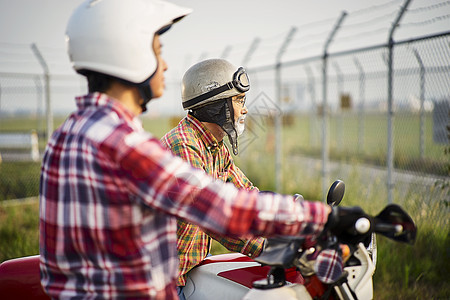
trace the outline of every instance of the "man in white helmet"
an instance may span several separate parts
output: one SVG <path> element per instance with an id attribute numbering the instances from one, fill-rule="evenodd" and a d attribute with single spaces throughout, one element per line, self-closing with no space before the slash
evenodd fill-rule
<path id="1" fill-rule="evenodd" d="M 294 202 L 293 197 L 274 194 L 262 195 L 255 191 L 238 190 L 232 185 L 217 181 L 167 151 L 156 138 L 144 131 L 138 117 L 145 109 L 145 104 L 151 99 L 161 96 L 164 88 L 164 72 L 167 66 L 161 56 L 160 33 L 192 11 L 163 1 L 149 0 L 90 0 L 82 3 L 71 16 L 66 31 L 69 56 L 75 70 L 88 78 L 89 94 L 76 99 L 77 109 L 53 134 L 47 145 L 42 164 L 40 186 L 40 258 L 41 284 L 50 298 L 105 299 L 177 299 L 176 286 L 178 263 L 176 244 L 176 218 L 181 218 L 218 234 L 236 237 L 249 236 L 294 235 L 312 237 L 319 235 L 332 214 L 329 206 L 316 202 Z"/>
<path id="2" fill-rule="evenodd" d="M 248 110 L 245 105 L 246 93 L 250 87 L 250 83 L 244 68 L 238 68 L 224 59 L 208 59 L 194 65 L 187 70 L 182 80 L 182 101 L 184 109 L 188 111 L 187 116 L 180 121 L 178 125 L 169 132 L 161 139 L 162 143 L 176 155 L 182 158 L 196 168 L 200 169 L 217 179 L 234 184 L 238 188 L 243 188 L 249 190 L 256 189 L 247 177 L 236 165 L 223 139 L 227 135 L 236 155 L 238 151 L 237 137 L 244 131 L 244 120 Z M 211 237 L 218 241 L 230 251 L 239 252 L 254 257 L 261 253 L 264 242 L 264 238 L 242 239 L 234 239 L 203 232 L 198 226 L 179 220 L 177 231 L 177 246 L 180 263 L 178 283 L 180 291 L 186 282 L 186 274 L 197 265 L 208 255 L 211 245 Z"/>

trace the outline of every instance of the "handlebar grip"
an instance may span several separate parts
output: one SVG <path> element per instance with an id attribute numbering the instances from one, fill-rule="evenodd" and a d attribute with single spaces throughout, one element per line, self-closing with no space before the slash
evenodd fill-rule
<path id="1" fill-rule="evenodd" d="M 370 224 L 371 226 L 369 219 L 362 217 L 363 218 L 359 218 L 355 223 L 355 227 L 356 231 L 360 234 L 364 234 L 368 232 L 370 228 Z"/>
<path id="2" fill-rule="evenodd" d="M 394 232 L 395 233 L 401 233 L 403 230 L 403 226 L 399 224 L 393 225 L 395 224 L 388 224 L 378 223 L 380 224 L 376 224 L 374 230 L 375 232 L 384 233 Z"/>

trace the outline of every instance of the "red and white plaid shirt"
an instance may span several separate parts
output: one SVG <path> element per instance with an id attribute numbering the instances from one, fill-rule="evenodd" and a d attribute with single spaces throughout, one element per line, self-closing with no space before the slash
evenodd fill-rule
<path id="1" fill-rule="evenodd" d="M 94 93 L 77 99 L 78 108 L 54 133 L 46 148 L 42 166 L 40 189 L 40 232 L 41 282 L 46 292 L 53 298 L 121 298 L 176 299 L 175 284 L 178 268 L 176 244 L 176 217 L 183 218 L 213 232 L 238 237 L 249 237 L 253 235 L 315 235 L 321 232 L 328 217 L 326 205 L 318 202 L 294 202 L 291 196 L 274 195 L 236 189 L 232 184 L 214 180 L 164 149 L 158 140 L 143 130 L 141 122 L 118 102 L 101 93 Z"/>

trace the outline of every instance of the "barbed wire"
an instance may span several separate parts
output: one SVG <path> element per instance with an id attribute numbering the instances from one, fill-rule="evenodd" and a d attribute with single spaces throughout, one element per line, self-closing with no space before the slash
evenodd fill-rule
<path id="1" fill-rule="evenodd" d="M 388 26 L 383 26 L 385 27 L 380 27 L 376 29 L 366 31 L 348 35 L 347 36 L 339 34 L 338 38 L 334 39 L 340 43 L 344 42 L 348 42 L 349 40 L 353 40 L 361 37 L 365 37 L 372 36 L 378 33 L 384 32 L 388 32 L 388 31 L 390 27 Z"/>
<path id="2" fill-rule="evenodd" d="M 15 66 L 20 66 L 20 67 L 31 64 L 35 64 L 38 65 L 38 62 L 31 48 L 31 44 L 16 43 L 4 42 L 0 42 L 0 64 L 2 67 Z M 50 46 L 38 46 L 38 47 L 42 54 L 46 59 L 47 64 L 53 69 L 62 68 L 68 66 L 68 59 L 67 55 L 65 51 L 61 51 L 63 48 L 54 47 Z"/>
<path id="3" fill-rule="evenodd" d="M 30 44 L 20 43 L 8 42 L 0 41 L 0 46 L 6 46 L 23 47 L 29 47 L 32 45 Z"/>
<path id="4" fill-rule="evenodd" d="M 0 41 L 0 47 L 4 47 L 8 48 L 12 47 L 16 49 L 18 48 L 21 49 L 30 49 L 33 43 L 28 44 L 22 43 L 4 42 Z M 60 53 L 61 51 L 65 51 L 65 48 L 61 47 L 56 47 L 45 45 L 37 45 L 40 50 L 46 50 L 44 51 L 49 52 Z"/>
<path id="5" fill-rule="evenodd" d="M 423 21 L 416 22 L 402 23 L 399 24 L 399 27 L 405 28 L 406 27 L 415 27 L 419 26 L 428 25 L 445 20 L 450 18 L 450 14 L 445 15 L 439 16 L 438 16 L 427 19 Z"/>
<path id="6" fill-rule="evenodd" d="M 261 57 L 269 57 L 271 58 L 266 60 L 274 61 L 275 60 L 274 53 L 262 52 L 263 53 L 259 52 L 260 53 L 255 52 L 255 53 L 252 57 L 252 61 L 254 61 L 258 59 L 261 59 Z"/>
<path id="7" fill-rule="evenodd" d="M 375 26 L 384 20 L 393 18 L 397 11 L 397 10 L 362 21 L 352 23 L 344 22 L 341 27 L 342 30 L 337 32 L 339 37 L 335 41 L 340 43 L 377 34 L 381 32 L 387 32 L 389 27 L 382 27 L 360 32 L 363 27 Z M 325 37 L 329 34 L 330 29 L 325 29 L 315 33 L 304 33 L 306 29 L 313 27 L 317 29 L 324 25 L 329 25 L 335 22 L 337 18 L 329 18 L 300 25 L 297 27 L 302 29 L 299 33 L 294 36 L 289 47 L 289 51 L 303 49 L 308 49 L 314 47 L 321 46 Z M 16 43 L 8 42 L 0 42 L 0 53 L 3 59 L 7 58 L 7 60 L 0 60 L 0 63 L 13 64 L 24 64 L 37 61 L 33 59 L 18 59 L 27 55 L 32 55 L 30 48 L 31 44 Z M 273 35 L 260 38 L 260 43 L 253 56 L 260 55 L 274 55 L 287 34 L 288 29 Z M 47 62 L 52 66 L 58 66 L 67 65 L 67 58 L 62 47 L 42 46 L 39 45 L 39 49 L 43 52 L 44 57 L 51 59 Z M 385 9 L 392 9 L 393 6 L 402 2 L 404 0 L 394 0 L 350 12 L 347 18 L 354 18 L 369 14 L 372 15 L 375 11 L 379 12 Z M 444 21 L 450 18 L 450 14 L 437 16 L 421 21 L 405 23 L 400 23 L 399 27 L 405 28 L 422 26 Z M 407 10 L 407 12 L 416 14 L 434 10 L 450 5 L 450 0 L 442 2 L 431 4 Z M 233 55 L 246 52 L 252 41 L 248 41 L 229 45 Z M 217 53 L 219 55 L 224 52 L 224 48 L 206 49 L 205 54 Z M 354 30 L 359 32 L 342 36 L 341 33 Z M 20 53 L 19 50 L 22 51 L 26 50 L 27 52 Z"/>
<path id="8" fill-rule="evenodd" d="M 25 64 L 34 63 L 38 64 L 38 61 L 31 59 L 20 59 L 22 60 L 14 59 L 10 59 L 6 60 L 0 60 L 0 63 L 3 64 Z"/>
<path id="9" fill-rule="evenodd" d="M 279 47 L 283 39 L 289 31 L 285 30 L 283 31 L 267 37 L 260 38 L 258 49 L 258 51 L 261 49 L 265 49 L 266 52 L 268 48 L 269 49 L 273 49 L 273 51 Z M 251 41 L 244 42 L 233 44 L 227 45 L 231 47 L 233 54 L 246 52 L 250 45 Z M 225 47 L 221 48 L 206 49 L 205 51 L 209 56 L 211 52 L 212 53 L 222 53 Z"/>
<path id="10" fill-rule="evenodd" d="M 296 42 L 300 40 L 309 39 L 314 39 L 318 37 L 324 38 L 329 34 L 330 30 L 328 28 L 328 30 L 313 34 L 309 34 L 297 36 L 292 39 L 292 42 Z"/>
<path id="11" fill-rule="evenodd" d="M 393 12 L 380 16 L 369 19 L 368 20 L 356 23 L 346 23 L 345 21 L 341 27 L 342 28 L 347 28 L 349 27 L 358 28 L 358 29 L 362 27 L 371 26 L 384 20 L 389 19 L 391 20 L 397 13 L 398 12 L 394 11 Z"/>
<path id="12" fill-rule="evenodd" d="M 306 40 L 324 38 L 329 32 L 329 30 L 313 34 L 295 36 L 292 41 L 291 45 L 289 47 L 289 51 L 309 49 L 321 45 L 320 42 L 315 41 L 299 46 L 294 44 Z M 354 23 L 344 23 L 341 27 L 347 31 L 354 29 L 359 30 L 363 27 L 376 26 L 377 23 L 380 23 L 384 20 L 391 20 L 398 13 L 396 9 L 395 11 L 360 22 Z M 369 36 L 388 32 L 390 26 L 383 26 L 374 29 L 347 35 L 341 35 L 342 30 L 338 33 L 339 37 L 339 43 L 346 42 Z M 361 15 L 368 12 L 373 13 L 374 10 L 380 10 L 401 2 L 401 0 L 397 1 L 391 1 L 378 5 L 374 5 L 370 7 L 355 11 L 350 13 L 349 16 L 353 17 L 356 15 Z M 442 21 L 450 18 L 450 15 L 444 15 L 431 18 L 423 21 L 400 24 L 401 27 L 423 26 Z M 409 10 L 407 11 L 417 13 L 441 8 L 450 4 L 450 0 L 445 2 L 428 5 Z M 309 25 L 318 24 L 328 22 L 336 19 L 328 19 L 322 21 L 314 22 L 304 25 L 299 26 L 303 29 Z"/>
<path id="13" fill-rule="evenodd" d="M 416 8 L 412 9 L 408 9 L 406 10 L 410 13 L 418 13 L 426 11 L 428 11 L 443 7 L 449 5 L 450 5 L 450 1 L 444 1 L 446 2 L 436 3 L 438 4 L 433 4 L 426 6 Z"/>
<path id="14" fill-rule="evenodd" d="M 380 10 L 387 7 L 391 6 L 396 3 L 399 3 L 403 0 L 395 0 L 393 1 L 389 1 L 382 4 L 376 5 L 371 6 L 366 8 L 349 12 L 349 15 L 354 16 L 355 16 L 369 12 L 373 13 L 374 10 Z M 299 27 L 303 28 L 302 29 L 310 27 L 316 27 L 317 25 L 326 24 L 337 21 L 336 20 L 336 18 L 328 18 L 326 19 L 312 22 L 304 24 L 301 24 Z"/>
<path id="15" fill-rule="evenodd" d="M 317 33 L 302 35 L 295 35 L 289 47 L 289 51 L 296 50 L 302 50 L 319 46 L 322 46 L 323 40 L 331 30 L 327 29 Z M 373 23 L 380 22 L 386 19 L 393 18 L 397 12 L 395 11 L 362 22 L 349 24 L 344 23 L 342 27 L 346 27 L 348 30 L 352 28 L 358 28 L 366 26 L 373 26 Z M 395 1 L 390 1 L 377 5 L 375 5 L 349 13 L 352 17 L 364 14 L 368 12 L 373 13 L 373 11 L 385 9 L 397 4 L 403 0 L 393 0 Z M 260 49 L 265 49 L 264 52 L 268 52 L 267 48 L 278 47 L 281 41 L 280 39 L 284 37 L 285 33 L 281 33 L 274 36 L 262 38 L 261 43 L 265 43 L 264 48 L 259 47 L 258 54 L 262 54 Z M 328 19 L 321 20 L 299 25 L 297 27 L 302 29 L 302 33 L 307 28 L 312 27 L 316 28 L 320 25 L 329 25 L 336 21 L 336 18 L 326 18 Z M 384 27 L 373 30 L 355 34 L 344 37 L 349 40 L 383 31 L 385 31 L 389 28 Z M 306 45 L 294 46 L 294 44 L 307 39 L 311 40 Z M 270 40 L 276 40 L 276 45 L 267 42 Z"/>
<path id="16" fill-rule="evenodd" d="M 27 46 L 29 47 L 22 47 L 13 49 L 9 48 L 0 48 L 0 53 L 3 55 L 10 55 L 14 56 L 21 55 L 28 55 L 31 53 L 32 53 L 31 47 Z"/>
<path id="17" fill-rule="evenodd" d="M 290 52 L 296 50 L 302 50 L 309 49 L 315 47 L 321 47 L 318 49 L 322 49 L 323 45 L 323 41 L 320 42 L 318 41 L 314 42 L 312 42 L 304 44 L 300 46 L 295 46 L 289 47 L 289 50 Z"/>
<path id="18" fill-rule="evenodd" d="M 301 24 L 297 27 L 304 29 L 307 28 L 312 27 L 316 28 L 321 25 L 328 25 L 336 21 L 336 19 L 334 16 L 333 18 L 329 18 L 317 21 L 310 22 L 310 23 Z"/>
<path id="19" fill-rule="evenodd" d="M 31 50 L 30 48 L 28 52 L 29 53 L 23 52 L 20 53 L 15 51 L 13 52 L 7 51 L 0 49 L 0 52 L 1 58 L 12 57 L 21 57 L 28 56 L 32 55 Z"/>
<path id="20" fill-rule="evenodd" d="M 392 6 L 395 4 L 400 3 L 404 0 L 392 0 L 394 1 L 389 1 L 382 4 L 370 6 L 370 7 L 365 8 L 357 10 L 351 12 L 351 15 L 354 16 L 361 14 L 365 14 L 367 12 L 373 13 L 374 10 L 380 10 L 383 8 L 390 7 L 388 6 Z"/>

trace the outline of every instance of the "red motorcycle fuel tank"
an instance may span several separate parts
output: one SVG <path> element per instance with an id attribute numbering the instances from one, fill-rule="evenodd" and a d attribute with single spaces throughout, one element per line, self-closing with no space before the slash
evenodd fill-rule
<path id="1" fill-rule="evenodd" d="M 13 259 L 5 261 L 0 264 L 0 298 L 5 300 L 10 299 L 21 299 L 44 300 L 48 300 L 50 299 L 45 293 L 40 283 L 39 255 L 30 256 Z"/>

